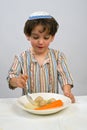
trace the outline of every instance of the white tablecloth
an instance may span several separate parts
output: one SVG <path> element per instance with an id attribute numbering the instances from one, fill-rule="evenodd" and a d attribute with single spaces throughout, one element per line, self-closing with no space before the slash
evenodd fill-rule
<path id="1" fill-rule="evenodd" d="M 0 99 L 0 130 L 87 130 L 87 96 L 76 96 L 76 103 L 75 103 L 71 105 L 67 108 L 66 109 L 54 114 L 50 115 L 45 115 L 45 116 L 30 114 L 30 113 L 23 110 L 16 105 L 16 98 L 6 98 Z"/>

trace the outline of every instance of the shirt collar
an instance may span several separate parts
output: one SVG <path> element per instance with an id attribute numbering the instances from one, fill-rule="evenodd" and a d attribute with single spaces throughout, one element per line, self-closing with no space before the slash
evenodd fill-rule
<path id="1" fill-rule="evenodd" d="M 33 62 L 37 62 L 37 61 L 34 56 L 34 52 L 33 54 L 31 47 L 29 50 L 31 57 L 31 61 Z M 47 54 L 47 55 L 44 61 L 44 64 L 46 64 L 50 62 L 49 55 L 50 54 Z M 49 52 L 48 53 L 50 53 L 50 49 Z"/>

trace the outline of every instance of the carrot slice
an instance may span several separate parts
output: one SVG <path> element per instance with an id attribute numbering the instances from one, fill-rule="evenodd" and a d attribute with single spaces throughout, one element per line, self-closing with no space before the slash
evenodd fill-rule
<path id="1" fill-rule="evenodd" d="M 53 102 L 45 105 L 38 108 L 35 108 L 35 110 L 43 110 L 53 108 L 59 107 L 64 105 L 63 104 L 62 100 L 57 100 Z"/>

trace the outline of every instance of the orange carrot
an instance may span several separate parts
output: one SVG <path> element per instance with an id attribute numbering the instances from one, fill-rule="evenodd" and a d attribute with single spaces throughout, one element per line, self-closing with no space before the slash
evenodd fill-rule
<path id="1" fill-rule="evenodd" d="M 42 110 L 54 108 L 58 107 L 63 106 L 63 104 L 62 100 L 57 100 L 53 102 L 45 105 L 38 108 L 35 108 L 35 110 Z"/>

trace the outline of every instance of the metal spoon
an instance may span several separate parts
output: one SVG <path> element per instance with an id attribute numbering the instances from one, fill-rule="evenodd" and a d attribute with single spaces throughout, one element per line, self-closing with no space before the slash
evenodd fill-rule
<path id="1" fill-rule="evenodd" d="M 28 89 L 27 84 L 26 82 L 25 94 L 27 98 L 27 99 L 32 105 L 36 105 L 36 104 L 32 98 L 28 93 Z"/>

